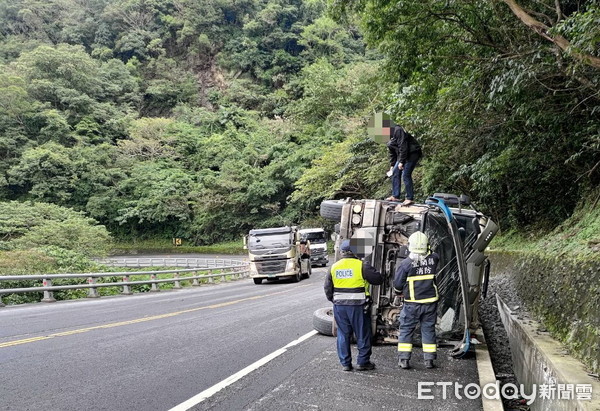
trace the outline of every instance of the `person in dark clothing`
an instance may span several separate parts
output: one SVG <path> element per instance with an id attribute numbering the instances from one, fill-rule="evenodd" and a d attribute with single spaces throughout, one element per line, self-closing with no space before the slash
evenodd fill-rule
<path id="1" fill-rule="evenodd" d="M 392 196 L 386 199 L 389 201 L 399 201 L 401 193 L 401 177 L 405 186 L 406 196 L 403 205 L 409 205 L 413 203 L 414 197 L 412 175 L 413 171 L 422 155 L 421 146 L 414 137 L 400 126 L 396 124 L 390 131 L 390 140 L 387 144 L 391 168 L 387 175 L 391 173 L 392 189 Z"/>
<path id="2" fill-rule="evenodd" d="M 383 276 L 365 259 L 361 260 L 356 256 L 349 240 L 344 240 L 340 247 L 342 258 L 331 267 L 330 274 L 326 276 L 324 288 L 327 299 L 333 303 L 334 318 L 337 325 L 337 350 L 339 359 L 344 371 L 352 371 L 351 344 L 352 333 L 356 336 L 358 352 L 357 363 L 357 370 L 361 371 L 374 369 L 375 365 L 370 361 L 372 332 L 370 316 L 367 310 L 367 300 L 369 296 L 369 284 L 380 285 L 383 281 Z"/>
<path id="3" fill-rule="evenodd" d="M 439 298 L 435 277 L 440 256 L 436 253 L 427 254 L 429 250 L 427 236 L 423 233 L 418 231 L 409 236 L 409 256 L 400 263 L 396 271 L 393 283 L 394 289 L 404 295 L 404 305 L 399 319 L 400 323 L 399 330 L 398 346 L 399 364 L 401 368 L 406 369 L 410 368 L 409 362 L 412 351 L 412 339 L 416 327 L 420 322 L 423 352 L 426 368 L 435 368 L 434 361 L 436 357 L 436 338 L 435 327 L 437 319 L 437 302 Z"/>
<path id="4" fill-rule="evenodd" d="M 309 241 L 305 239 L 301 239 L 300 241 L 300 245 L 299 249 L 301 256 L 301 258 L 310 258 L 311 251 L 310 250 L 310 243 Z"/>

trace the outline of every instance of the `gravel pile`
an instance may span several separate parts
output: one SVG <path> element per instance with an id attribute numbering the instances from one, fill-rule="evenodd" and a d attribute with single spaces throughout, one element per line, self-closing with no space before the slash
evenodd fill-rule
<path id="1" fill-rule="evenodd" d="M 479 314 L 497 380 L 499 380 L 502 385 L 510 383 L 518 385 L 518 382 L 514 374 L 509 341 L 498 311 L 496 300 L 496 294 L 498 294 L 508 306 L 511 310 L 520 312 L 525 316 L 526 314 L 524 307 L 516 292 L 514 285 L 507 276 L 496 276 L 490 278 L 487 298 L 480 305 Z M 529 406 L 522 404 L 521 400 L 503 400 L 504 408 L 509 411 L 516 410 L 522 411 L 529 410 Z"/>

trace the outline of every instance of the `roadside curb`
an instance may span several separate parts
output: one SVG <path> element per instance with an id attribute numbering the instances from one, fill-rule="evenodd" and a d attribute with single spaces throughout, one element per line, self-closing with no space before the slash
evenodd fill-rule
<path id="1" fill-rule="evenodd" d="M 484 334 L 482 329 L 480 327 L 475 334 L 480 343 L 475 345 L 476 361 L 480 387 L 483 387 L 488 384 L 497 384 L 496 375 L 491 360 Z M 503 411 L 504 409 L 503 404 L 501 399 L 496 399 L 488 398 L 484 395 L 481 396 L 482 401 L 483 411 Z"/>

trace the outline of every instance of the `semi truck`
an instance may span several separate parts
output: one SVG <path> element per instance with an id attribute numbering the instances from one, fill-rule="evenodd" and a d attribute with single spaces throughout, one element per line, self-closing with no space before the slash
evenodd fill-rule
<path id="1" fill-rule="evenodd" d="M 256 284 L 261 284 L 264 279 L 271 281 L 282 279 L 290 279 L 295 282 L 299 282 L 303 278 L 309 278 L 311 274 L 310 258 L 303 258 L 300 241 L 300 234 L 297 226 L 285 226 L 281 227 L 258 229 L 252 229 L 244 239 L 244 248 L 248 250 L 250 276 Z"/>

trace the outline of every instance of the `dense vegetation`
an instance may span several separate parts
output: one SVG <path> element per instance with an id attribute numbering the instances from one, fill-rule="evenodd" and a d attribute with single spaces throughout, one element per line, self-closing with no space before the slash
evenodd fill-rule
<path id="1" fill-rule="evenodd" d="M 72 209 L 98 221 L 119 239 L 182 237 L 194 245 L 235 239 L 251 227 L 315 221 L 318 203 L 325 198 L 386 196 L 390 184 L 382 178 L 387 168 L 386 150 L 367 138 L 366 121 L 374 111 L 386 110 L 422 142 L 426 156 L 414 175 L 420 199 L 437 190 L 470 194 L 481 209 L 492 214 L 505 228 L 554 227 L 571 215 L 578 202 L 584 202 L 600 179 L 600 67 L 600 4 L 596 1 L 476 1 L 470 2 L 361 0 L 356 2 L 308 0 L 0 0 L 0 199 L 14 209 L 36 201 Z"/>

